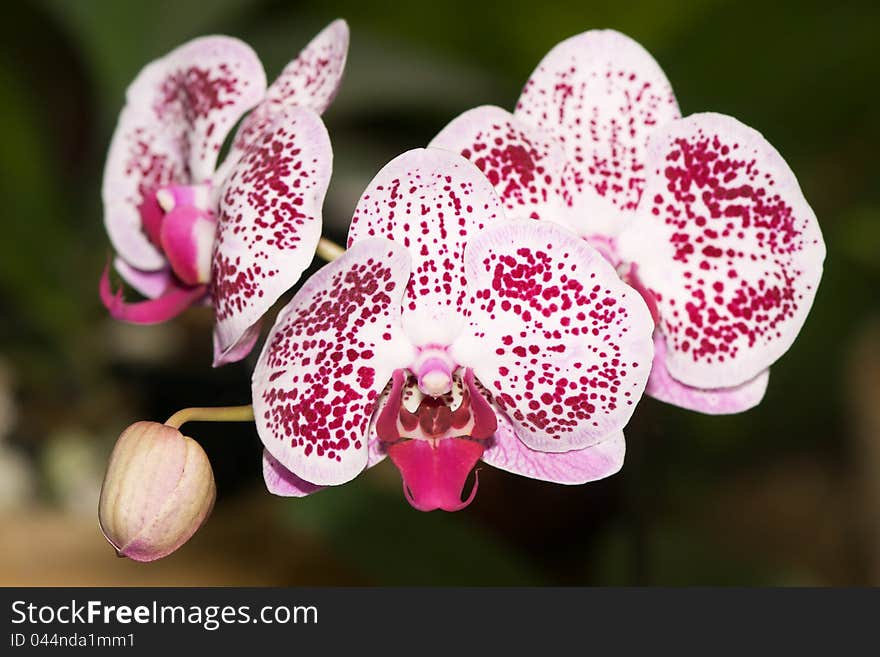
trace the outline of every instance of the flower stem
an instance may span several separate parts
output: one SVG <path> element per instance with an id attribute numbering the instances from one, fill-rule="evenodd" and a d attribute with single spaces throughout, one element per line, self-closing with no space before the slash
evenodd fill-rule
<path id="1" fill-rule="evenodd" d="M 195 421 L 226 422 L 234 422 L 238 421 L 245 422 L 254 420 L 253 405 L 244 405 L 242 406 L 220 407 L 200 407 L 186 408 L 176 412 L 164 424 L 178 430 L 186 422 Z"/>
<path id="2" fill-rule="evenodd" d="M 316 250 L 316 254 L 327 262 L 332 262 L 341 256 L 346 251 L 343 247 L 327 239 L 322 237 L 319 242 Z"/>

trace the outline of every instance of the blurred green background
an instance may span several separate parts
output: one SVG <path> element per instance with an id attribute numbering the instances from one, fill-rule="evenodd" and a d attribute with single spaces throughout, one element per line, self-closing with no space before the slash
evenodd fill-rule
<path id="1" fill-rule="evenodd" d="M 880 170 L 878 4 L 705 0 L 700 2 L 512 1 L 493 8 L 462 0 L 427 3 L 305 2 L 225 0 L 46 0 L 4 4 L 0 44 L 0 584 L 834 584 L 880 584 Z M 636 38 L 655 56 L 671 80 L 684 113 L 712 110 L 731 114 L 764 133 L 791 164 L 820 221 L 828 247 L 826 270 L 812 313 L 792 350 L 774 367 L 762 406 L 735 417 L 705 417 L 644 399 L 627 431 L 628 459 L 620 475 L 582 487 L 554 486 L 483 468 L 477 501 L 464 512 L 423 514 L 408 508 L 394 466 L 385 463 L 350 484 L 298 501 L 266 494 L 260 472 L 260 443 L 252 426 L 189 425 L 187 432 L 202 442 L 214 465 L 219 497 L 213 517 L 191 542 L 166 560 L 146 566 L 116 559 L 98 532 L 95 509 L 105 461 L 119 431 L 137 419 L 162 420 L 183 406 L 246 403 L 253 360 L 211 370 L 210 310 L 196 309 L 168 325 L 136 328 L 111 321 L 97 299 L 97 281 L 110 249 L 102 224 L 100 182 L 105 154 L 127 85 L 145 63 L 198 34 L 225 33 L 241 37 L 257 50 L 271 79 L 322 27 L 336 17 L 345 17 L 353 30 L 348 69 L 338 98 L 325 116 L 335 151 L 335 172 L 324 213 L 328 234 L 342 242 L 355 201 L 373 174 L 395 154 L 424 144 L 459 112 L 485 102 L 512 108 L 524 81 L 542 56 L 560 40 L 590 28 L 614 27 Z"/>

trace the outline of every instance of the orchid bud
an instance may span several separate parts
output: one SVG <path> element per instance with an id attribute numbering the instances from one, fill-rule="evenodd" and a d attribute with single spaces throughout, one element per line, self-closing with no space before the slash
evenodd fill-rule
<path id="1" fill-rule="evenodd" d="M 207 456 L 199 444 L 173 427 L 153 422 L 141 421 L 129 426 L 119 437 L 111 455 L 99 502 L 99 521 L 102 532 L 120 556 L 143 562 L 154 561 L 174 552 L 198 530 L 212 510 L 216 494 L 213 473 Z"/>

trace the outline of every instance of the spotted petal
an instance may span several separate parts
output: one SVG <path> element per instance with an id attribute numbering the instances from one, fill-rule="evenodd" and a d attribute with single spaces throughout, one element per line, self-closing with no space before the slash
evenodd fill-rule
<path id="1" fill-rule="evenodd" d="M 324 487 L 305 481 L 286 468 L 264 448 L 263 453 L 262 466 L 264 481 L 268 491 L 275 495 L 285 497 L 303 497 L 322 490 Z M 375 429 L 376 415 L 374 415 L 369 435 L 369 450 L 366 468 L 370 468 L 384 460 L 388 454 L 381 444 Z M 381 397 L 376 406 L 381 407 L 383 403 Z"/>
<path id="2" fill-rule="evenodd" d="M 492 466 L 518 475 L 549 482 L 572 485 L 583 484 L 613 475 L 621 469 L 625 455 L 625 443 L 623 431 L 615 432 L 600 442 L 587 448 L 560 453 L 534 451 L 526 446 L 516 435 L 508 419 L 499 413 L 498 428 L 490 445 L 483 454 L 482 460 Z"/>
<path id="3" fill-rule="evenodd" d="M 664 402 L 690 410 L 713 415 L 719 415 L 739 413 L 757 406 L 763 398 L 769 381 L 769 369 L 763 371 L 751 380 L 737 386 L 726 388 L 705 389 L 688 386 L 672 378 L 666 367 L 666 345 L 662 335 L 658 333 L 655 337 L 655 354 L 652 369 L 645 392 L 645 394 Z"/>
<path id="4" fill-rule="evenodd" d="M 614 236 L 623 226 L 626 216 L 637 208 L 645 183 L 645 154 L 649 136 L 659 126 L 680 116 L 671 87 L 663 72 L 648 52 L 632 39 L 612 30 L 593 30 L 570 38 L 560 43 L 547 54 L 530 77 L 517 104 L 515 115 L 526 122 L 539 127 L 562 142 L 571 166 L 570 186 L 581 221 L 578 233 Z"/>
<path id="5" fill-rule="evenodd" d="M 237 39 L 215 36 L 193 40 L 146 66 L 127 90 L 125 107 L 122 111 L 111 144 L 105 168 L 102 192 L 107 230 L 115 249 L 131 265 L 143 270 L 158 270 L 165 266 L 164 258 L 142 229 L 142 217 L 159 212 L 154 196 L 159 188 L 173 183 L 184 184 L 208 181 L 214 170 L 217 156 L 227 134 L 243 114 L 262 98 L 266 85 L 265 75 L 259 60 L 250 47 Z"/>
<path id="6" fill-rule="evenodd" d="M 411 361 L 414 353 L 400 326 L 400 303 L 411 271 L 408 253 L 403 247 L 384 239 L 364 240 L 311 277 L 282 311 L 268 337 L 253 376 L 252 389 L 257 430 L 268 452 L 297 477 L 317 485 L 335 485 L 351 480 L 366 467 L 369 457 L 369 424 L 377 402 L 393 371 Z"/>
<path id="7" fill-rule="evenodd" d="M 295 284 L 312 260 L 321 234 L 322 207 L 332 170 L 332 152 L 329 137 L 319 116 L 306 108 L 292 108 L 279 117 L 256 141 L 252 142 L 227 179 L 220 201 L 217 237 L 212 266 L 212 280 L 216 319 L 215 338 L 219 355 L 215 359 L 215 366 L 243 358 L 247 352 L 237 348 L 240 342 L 254 336 L 249 331 L 280 296 Z"/>
<path id="8" fill-rule="evenodd" d="M 821 277 L 825 247 L 816 217 L 804 198 L 795 177 L 781 156 L 759 133 L 726 115 L 698 114 L 669 124 L 652 138 L 649 154 L 649 179 L 644 200 L 632 229 L 623 234 L 617 245 L 623 258 L 638 263 L 641 282 L 655 293 L 667 348 L 666 365 L 672 378 L 693 387 L 713 388 L 737 386 L 757 377 L 790 348 L 809 311 Z"/>
<path id="9" fill-rule="evenodd" d="M 468 240 L 495 223 L 503 220 L 503 211 L 497 196 L 488 180 L 475 166 L 457 154 L 438 148 L 411 150 L 395 158 L 376 175 L 358 202 L 350 228 L 347 244 L 352 245 L 366 238 L 380 236 L 394 240 L 409 250 L 413 264 L 413 275 L 406 292 L 403 321 L 407 333 L 415 344 L 449 344 L 460 328 L 461 311 L 465 301 L 464 248 Z"/>
<path id="10" fill-rule="evenodd" d="M 560 142 L 498 107 L 484 106 L 466 112 L 455 119 L 434 138 L 429 146 L 453 151 L 472 161 L 490 180 L 503 203 L 508 218 L 547 219 L 573 227 L 574 223 L 570 217 L 570 201 L 566 192 L 564 178 L 567 160 Z"/>
<path id="11" fill-rule="evenodd" d="M 564 452 L 593 445 L 625 427 L 645 387 L 653 354 L 651 314 L 638 292 L 621 281 L 599 252 L 567 230 L 552 223 L 519 220 L 485 230 L 468 244 L 465 261 L 470 301 L 467 326 L 450 351 L 457 362 L 472 369 L 510 419 L 516 435 L 531 449 L 548 452 Z"/>
<path id="12" fill-rule="evenodd" d="M 248 142 L 257 135 L 281 112 L 293 106 L 308 107 L 321 115 L 327 109 L 336 95 L 344 72 L 349 44 L 349 28 L 344 20 L 340 19 L 333 22 L 317 35 L 283 71 L 269 87 L 264 100 L 242 123 L 235 140 L 235 148 L 246 148 Z"/>

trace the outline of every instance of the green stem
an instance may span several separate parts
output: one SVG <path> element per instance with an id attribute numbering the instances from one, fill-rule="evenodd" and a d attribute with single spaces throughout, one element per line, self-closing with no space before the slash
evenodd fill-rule
<path id="1" fill-rule="evenodd" d="M 185 423 L 193 421 L 224 422 L 246 422 L 254 420 L 253 405 L 244 405 L 242 406 L 220 407 L 200 407 L 186 408 L 176 412 L 164 424 L 178 430 Z"/>
<path id="2" fill-rule="evenodd" d="M 315 253 L 321 258 L 328 262 L 331 262 L 335 260 L 345 253 L 345 249 L 341 246 L 323 237 L 320 240 Z"/>

